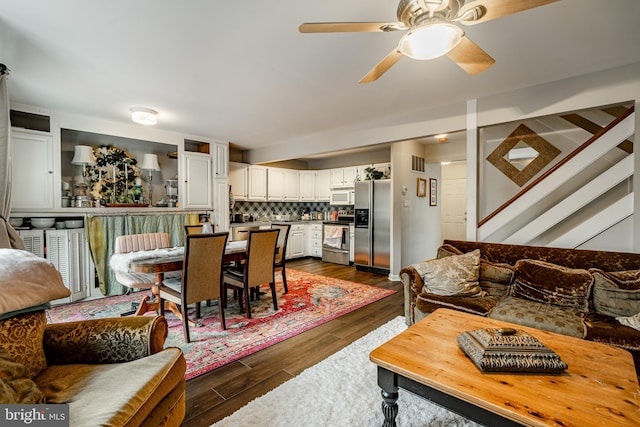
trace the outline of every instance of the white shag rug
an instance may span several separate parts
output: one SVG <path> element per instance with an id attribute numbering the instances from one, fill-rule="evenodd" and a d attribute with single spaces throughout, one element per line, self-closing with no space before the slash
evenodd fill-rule
<path id="1" fill-rule="evenodd" d="M 384 420 L 381 408 L 382 400 L 377 381 L 377 368 L 369 359 L 370 352 L 407 328 L 403 317 L 399 316 L 319 363 L 304 371 L 299 375 L 251 402 L 211 427 L 257 427 L 330 426 L 328 425 L 380 427 Z M 461 426 L 470 427 L 479 425 L 426 400 L 416 396 L 406 390 L 400 389 L 398 403 L 399 410 L 396 422 L 399 427 L 440 427 Z"/>

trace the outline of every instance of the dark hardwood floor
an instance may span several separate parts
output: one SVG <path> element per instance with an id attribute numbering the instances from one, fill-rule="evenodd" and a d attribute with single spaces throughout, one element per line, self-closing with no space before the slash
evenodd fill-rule
<path id="1" fill-rule="evenodd" d="M 286 267 L 308 272 L 381 287 L 396 290 L 395 294 L 356 310 L 296 336 L 206 374 L 188 381 L 186 388 L 186 414 L 183 427 L 207 426 L 231 414 L 249 402 L 297 375 L 305 369 L 319 362 L 364 335 L 396 317 L 404 314 L 402 283 L 389 281 L 387 276 L 358 271 L 353 267 L 338 265 L 307 258 L 288 262 Z"/>

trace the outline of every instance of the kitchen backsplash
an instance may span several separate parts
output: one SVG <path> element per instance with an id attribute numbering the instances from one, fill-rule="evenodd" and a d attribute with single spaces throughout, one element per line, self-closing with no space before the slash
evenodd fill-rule
<path id="1" fill-rule="evenodd" d="M 231 213 L 232 219 L 234 214 L 247 214 L 258 220 L 263 217 L 270 217 L 276 215 L 296 215 L 301 216 L 307 209 L 310 214 L 310 212 L 330 212 L 334 210 L 349 209 L 353 209 L 353 206 L 342 206 L 330 205 L 329 202 L 258 202 L 236 201 Z"/>

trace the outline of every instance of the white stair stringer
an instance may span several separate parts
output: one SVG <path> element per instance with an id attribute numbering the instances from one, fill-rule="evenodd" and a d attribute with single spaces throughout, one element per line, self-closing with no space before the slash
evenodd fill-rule
<path id="1" fill-rule="evenodd" d="M 633 175 L 634 171 L 634 167 L 633 156 L 629 155 L 620 161 L 562 201 L 527 224 L 510 236 L 503 240 L 504 243 L 516 244 L 527 244 L 534 239 L 552 227 L 591 202 L 624 180 Z"/>
<path id="2" fill-rule="evenodd" d="M 554 247 L 575 248 L 594 237 L 633 214 L 633 205 L 634 195 L 631 193 L 601 211 L 600 212 L 548 244 L 548 246 Z"/>
<path id="3" fill-rule="evenodd" d="M 635 133 L 634 120 L 634 115 L 630 115 L 608 131 L 596 141 L 578 153 L 565 164 L 546 177 L 543 185 L 536 185 L 481 226 L 478 230 L 479 241 L 489 241 L 489 237 L 500 229 L 514 218 L 518 218 L 560 187 L 567 181 L 579 173 L 620 143 Z"/>

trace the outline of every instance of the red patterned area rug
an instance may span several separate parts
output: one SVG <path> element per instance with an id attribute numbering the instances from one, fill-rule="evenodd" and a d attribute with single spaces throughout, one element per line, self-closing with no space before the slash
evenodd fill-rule
<path id="1" fill-rule="evenodd" d="M 191 344 L 184 343 L 181 321 L 170 312 L 166 313 L 169 329 L 166 345 L 180 347 L 184 352 L 187 362 L 186 379 L 191 379 L 308 330 L 396 292 L 378 287 L 287 269 L 288 293 L 284 295 L 280 275 L 276 276 L 277 282 L 278 310 L 274 311 L 270 291 L 266 285 L 261 288 L 268 293 L 257 302 L 252 301 L 252 318 L 248 319 L 239 312 L 237 302 L 231 299 L 225 311 L 227 330 L 221 330 L 217 304 L 207 307 L 202 303 L 201 326 L 190 326 Z M 148 291 L 82 302 L 74 303 L 49 309 L 47 315 L 49 323 L 118 316 L 131 309 L 131 302 L 138 302 Z M 188 313 L 193 319 L 193 309 Z"/>

